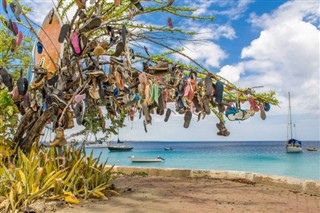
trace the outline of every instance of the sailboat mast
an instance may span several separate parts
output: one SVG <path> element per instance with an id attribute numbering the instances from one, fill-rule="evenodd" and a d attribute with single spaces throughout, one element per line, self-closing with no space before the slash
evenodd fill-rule
<path id="1" fill-rule="evenodd" d="M 291 109 L 291 101 L 290 92 L 288 92 L 289 102 L 289 118 L 290 132 L 291 140 L 293 138 L 292 125 Z"/>

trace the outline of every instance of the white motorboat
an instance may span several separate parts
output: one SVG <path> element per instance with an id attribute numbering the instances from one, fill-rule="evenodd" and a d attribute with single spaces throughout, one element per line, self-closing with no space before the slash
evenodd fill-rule
<path id="1" fill-rule="evenodd" d="M 131 157 L 131 161 L 134 163 L 146 163 L 157 162 L 161 162 L 165 161 L 165 159 L 159 156 L 155 158 L 139 158 L 132 156 Z"/>

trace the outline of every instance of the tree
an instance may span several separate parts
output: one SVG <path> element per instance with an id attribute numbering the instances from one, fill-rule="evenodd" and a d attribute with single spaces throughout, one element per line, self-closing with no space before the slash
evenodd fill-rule
<path id="1" fill-rule="evenodd" d="M 164 113 L 163 100 L 165 96 L 170 101 L 177 101 L 177 110 L 181 113 L 185 113 L 185 118 L 189 117 L 191 107 L 200 105 L 198 112 L 199 116 L 209 114 L 211 110 L 220 120 L 218 127 L 222 136 L 228 136 L 227 131 L 224 125 L 224 112 L 226 107 L 232 103 L 238 104 L 249 100 L 253 103 L 278 105 L 278 101 L 274 97 L 274 92 L 259 94 L 248 88 L 238 88 L 225 79 L 210 71 L 183 53 L 181 48 L 174 48 L 163 43 L 162 38 L 175 39 L 177 34 L 186 38 L 196 32 L 186 32 L 178 28 L 173 28 L 171 17 L 168 18 L 168 27 L 151 26 L 136 22 L 133 18 L 152 13 L 166 13 L 173 17 L 177 16 L 195 20 L 212 21 L 214 17 L 204 17 L 190 15 L 194 8 L 175 5 L 173 0 L 165 1 L 155 0 L 143 3 L 133 0 L 116 1 L 109 3 L 105 1 L 99 0 L 87 7 L 79 1 L 73 1 L 59 0 L 55 9 L 60 15 L 64 23 L 68 25 L 64 37 L 64 49 L 62 61 L 56 65 L 55 74 L 41 74 L 49 70 L 34 66 L 39 78 L 43 77 L 39 84 L 31 89 L 33 93 L 42 94 L 42 102 L 46 102 L 46 109 L 38 105 L 35 110 L 29 110 L 23 115 L 15 134 L 14 140 L 24 151 L 29 151 L 33 143 L 38 141 L 44 127 L 48 120 L 52 120 L 56 129 L 72 128 L 72 124 L 67 124 L 73 117 L 69 107 L 79 95 L 87 93 L 86 109 L 83 113 L 84 106 L 79 103 L 76 104 L 74 111 L 81 114 L 79 121 L 88 130 L 93 132 L 102 131 L 106 133 L 114 132 L 116 128 L 123 125 L 124 118 L 128 113 L 138 109 L 144 111 L 145 121 L 145 128 L 151 121 L 150 110 L 155 109 L 160 115 Z M 142 43 L 147 43 L 163 47 L 167 51 L 151 55 Z M 171 56 L 173 53 L 182 55 L 192 61 L 193 65 L 187 65 L 173 60 Z M 77 43 L 82 49 L 78 52 L 73 48 L 70 41 L 72 36 L 81 41 Z M 26 25 L 33 33 L 37 33 L 24 11 L 23 15 L 26 21 Z M 78 8 L 70 21 L 66 15 L 76 3 Z M 58 137 L 52 145 L 62 146 L 65 141 L 64 137 Z M 98 106 L 106 105 L 108 110 L 107 115 L 102 115 Z M 113 125 L 110 129 L 105 129 L 105 119 L 110 119 Z M 193 94 L 185 97 L 183 91 L 187 87 Z M 248 113 L 238 108 L 234 108 L 235 113 Z M 144 61 L 143 72 L 137 65 Z M 189 76 L 191 81 L 185 81 L 184 76 Z M 43 50 L 47 53 L 51 51 L 44 46 Z M 179 94 L 174 97 L 169 95 L 171 92 Z M 223 95 L 222 100 L 217 99 L 218 94 Z M 106 69 L 105 65 L 109 65 L 109 74 Z M 71 78 L 78 75 L 78 78 Z"/>

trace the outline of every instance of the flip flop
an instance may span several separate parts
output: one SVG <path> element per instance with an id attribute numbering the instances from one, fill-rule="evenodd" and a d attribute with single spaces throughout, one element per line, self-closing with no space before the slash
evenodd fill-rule
<path id="1" fill-rule="evenodd" d="M 266 115 L 264 107 L 265 109 L 265 107 L 263 102 L 261 102 L 259 106 L 260 110 L 260 116 L 262 120 L 265 120 L 266 119 Z"/>
<path id="2" fill-rule="evenodd" d="M 96 17 L 92 19 L 85 24 L 84 25 L 79 31 L 81 33 L 88 32 L 94 29 L 99 27 L 100 26 L 102 22 L 100 18 Z"/>
<path id="3" fill-rule="evenodd" d="M 169 17 L 167 20 L 169 28 L 172 29 L 173 29 L 172 19 Z"/>
<path id="4" fill-rule="evenodd" d="M 223 99 L 224 86 L 222 82 L 221 81 L 217 81 L 215 85 L 215 101 L 219 104 L 221 104 Z"/>
<path id="5" fill-rule="evenodd" d="M 11 52 L 14 52 L 16 48 L 16 42 L 17 44 L 16 39 L 12 38 L 11 43 L 11 49 L 10 47 Z"/>
<path id="6" fill-rule="evenodd" d="M 186 85 L 186 81 L 183 77 L 182 79 L 180 79 L 178 86 L 178 94 L 181 96 L 185 95 L 184 94 L 184 89 Z"/>
<path id="7" fill-rule="evenodd" d="M 20 73 L 20 77 L 17 82 L 18 91 L 19 95 L 20 95 L 24 96 L 27 92 L 28 88 L 28 80 L 26 78 L 22 77 L 22 70 Z"/>
<path id="8" fill-rule="evenodd" d="M 211 112 L 209 104 L 209 100 L 208 97 L 205 96 L 205 98 L 204 96 L 202 100 L 203 104 L 204 110 L 207 115 L 209 115 Z"/>
<path id="9" fill-rule="evenodd" d="M 16 1 L 14 1 L 10 3 L 10 7 L 13 13 L 17 20 L 17 21 L 21 22 L 21 20 L 19 16 L 21 15 L 22 10 L 20 4 Z"/>
<path id="10" fill-rule="evenodd" d="M 187 110 L 189 111 L 186 111 L 184 118 L 184 128 L 188 128 L 189 127 L 192 116 L 192 115 L 191 111 Z"/>
<path id="11" fill-rule="evenodd" d="M 126 41 L 126 36 L 128 31 L 127 30 L 125 24 L 122 25 L 121 34 L 122 41 L 125 45 Z"/>
<path id="12" fill-rule="evenodd" d="M 2 0 L 2 5 L 5 11 L 5 13 L 9 14 L 8 13 L 7 8 L 7 4 L 6 0 Z"/>
<path id="13" fill-rule="evenodd" d="M 269 103 L 267 102 L 265 102 L 264 105 L 264 109 L 267 113 L 269 111 L 271 107 Z"/>
<path id="14" fill-rule="evenodd" d="M 211 96 L 212 96 L 213 87 L 213 83 L 211 78 L 210 76 L 206 76 L 205 80 L 204 78 L 205 84 L 205 94 L 210 97 Z"/>
<path id="15" fill-rule="evenodd" d="M 124 43 L 123 42 L 119 42 L 116 47 L 116 50 L 114 54 L 113 55 L 113 56 L 117 57 L 121 56 L 120 55 L 124 50 Z"/>
<path id="16" fill-rule="evenodd" d="M 15 36 L 17 36 L 19 31 L 18 28 L 17 24 L 15 23 L 17 22 L 14 22 L 10 20 L 9 19 L 9 23 L 11 27 L 11 29 Z"/>
<path id="17" fill-rule="evenodd" d="M 76 117 L 76 121 L 78 125 L 83 125 L 83 121 L 85 109 L 86 108 L 85 106 L 85 102 L 83 101 L 79 102 L 81 103 L 76 104 L 75 110 L 74 112 Z"/>
<path id="18" fill-rule="evenodd" d="M 259 110 L 259 108 L 256 102 L 253 97 L 254 96 L 250 96 L 248 99 L 248 100 L 250 104 L 250 105 L 255 112 L 258 112 Z"/>
<path id="19" fill-rule="evenodd" d="M 77 32 L 73 32 L 75 33 L 72 33 L 71 38 L 70 36 L 71 46 L 72 48 L 74 53 L 75 53 L 76 56 L 80 56 L 82 52 L 80 45 L 80 41 L 79 36 Z"/>
<path id="20" fill-rule="evenodd" d="M 12 91 L 12 99 L 14 103 L 20 102 L 22 98 L 22 97 L 23 96 L 19 95 L 18 88 L 19 87 L 15 86 Z"/>
<path id="21" fill-rule="evenodd" d="M 195 79 L 191 79 L 190 84 L 190 90 L 188 95 L 188 99 L 191 101 L 194 99 L 195 93 L 197 90 L 197 84 Z"/>
<path id="22" fill-rule="evenodd" d="M 2 79 L 3 84 L 8 88 L 9 88 L 9 91 L 12 91 L 13 87 L 13 83 L 12 79 L 13 79 L 11 75 L 8 73 L 6 69 L 2 68 L 0 70 L 0 75 Z"/>
<path id="23" fill-rule="evenodd" d="M 198 95 L 195 95 L 195 96 L 192 101 L 193 101 L 193 103 L 196 109 L 196 112 L 200 112 L 203 111 L 203 107 L 201 105 L 199 100 Z"/>
<path id="24" fill-rule="evenodd" d="M 19 31 L 17 36 L 16 45 L 19 46 L 20 46 L 22 41 L 23 35 L 21 31 Z"/>
<path id="25" fill-rule="evenodd" d="M 166 111 L 165 117 L 164 121 L 167 122 L 168 121 L 171 114 L 171 110 L 169 107 Z"/>
<path id="26" fill-rule="evenodd" d="M 61 43 L 63 43 L 65 39 L 70 31 L 70 25 L 68 24 L 64 24 L 61 28 L 60 33 L 58 38 L 58 42 Z"/>
<path id="27" fill-rule="evenodd" d="M 39 40 L 37 43 L 37 52 L 40 54 L 42 54 L 43 50 L 43 46 L 41 42 Z"/>

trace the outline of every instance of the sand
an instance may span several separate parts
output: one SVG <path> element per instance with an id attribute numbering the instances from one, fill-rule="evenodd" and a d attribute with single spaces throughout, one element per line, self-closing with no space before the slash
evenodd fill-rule
<path id="1" fill-rule="evenodd" d="M 118 178 L 113 182 L 120 194 L 119 196 L 112 196 L 107 200 L 91 200 L 83 201 L 78 205 L 66 206 L 55 213 L 88 213 L 109 212 L 120 213 L 124 212 L 133 213 L 150 213 L 154 212 L 175 213 L 189 213 L 215 212 L 219 213 L 228 212 L 251 212 L 263 213 L 284 212 L 320 213 L 320 197 L 310 195 L 279 187 L 254 183 L 254 182 L 239 179 L 234 181 L 208 178 L 195 178 L 155 177 L 145 177 L 137 176 L 133 177 L 123 176 Z"/>

